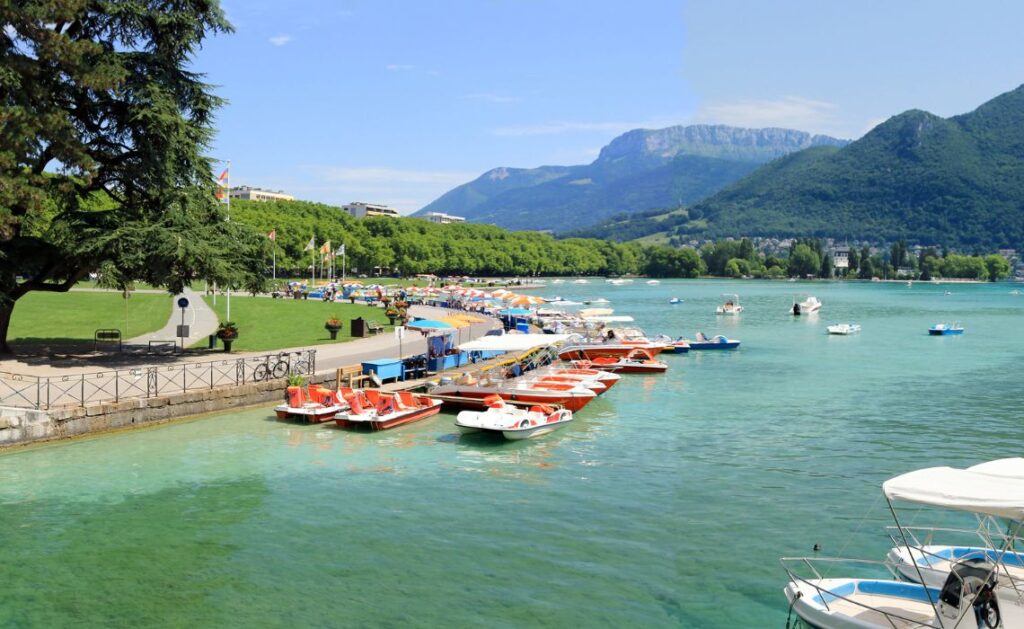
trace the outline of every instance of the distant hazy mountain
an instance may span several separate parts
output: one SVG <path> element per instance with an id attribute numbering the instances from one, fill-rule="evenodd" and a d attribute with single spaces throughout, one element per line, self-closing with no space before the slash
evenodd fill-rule
<path id="1" fill-rule="evenodd" d="M 970 113 L 945 119 L 921 110 L 906 111 L 879 125 L 862 138 L 842 148 L 829 147 L 813 148 L 776 160 L 686 211 L 624 219 L 587 230 L 590 235 L 630 234 L 632 238 L 658 233 L 670 236 L 826 236 L 877 241 L 903 239 L 924 244 L 945 244 L 963 248 L 1021 247 L 1024 243 L 1024 86 L 994 98 Z"/>
<path id="2" fill-rule="evenodd" d="M 532 169 L 495 168 L 473 181 L 453 189 L 416 213 L 441 212 L 462 216 L 473 222 L 493 223 L 507 228 L 565 231 L 591 225 L 613 215 L 692 204 L 750 173 L 764 163 L 796 151 L 815 146 L 842 146 L 847 142 L 830 137 L 783 129 L 746 129 L 717 125 L 693 125 L 654 130 L 633 130 L 618 137 L 602 149 L 597 159 L 589 165 L 567 166 L 544 166 Z"/>

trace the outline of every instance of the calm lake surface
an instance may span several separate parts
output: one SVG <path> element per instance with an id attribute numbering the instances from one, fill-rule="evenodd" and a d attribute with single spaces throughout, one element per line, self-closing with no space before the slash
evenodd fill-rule
<path id="1" fill-rule="evenodd" d="M 512 443 L 458 436 L 450 414 L 378 434 L 277 423 L 268 408 L 220 414 L 189 422 L 0 455 L 0 626 L 518 626 L 781 627 L 787 618 L 779 556 L 808 554 L 817 542 L 826 554 L 881 559 L 889 545 L 883 528 L 890 522 L 879 484 L 892 475 L 928 465 L 967 465 L 1002 456 L 1020 456 L 1024 428 L 1020 379 L 1024 296 L 1011 296 L 1012 285 L 903 284 L 676 281 L 615 286 L 594 279 L 585 285 L 566 283 L 541 292 L 576 299 L 604 297 L 652 334 L 721 333 L 744 342 L 738 351 L 665 356 L 671 370 L 663 376 L 631 376 L 583 410 L 570 427 L 536 441 Z M 810 292 L 825 302 L 819 316 L 788 317 L 793 294 Z M 736 319 L 713 315 L 723 292 L 739 293 L 746 311 Z M 961 337 L 927 337 L 930 324 L 960 320 L 967 330 Z M 860 336 L 828 337 L 824 326 L 848 320 L 863 324 Z"/>

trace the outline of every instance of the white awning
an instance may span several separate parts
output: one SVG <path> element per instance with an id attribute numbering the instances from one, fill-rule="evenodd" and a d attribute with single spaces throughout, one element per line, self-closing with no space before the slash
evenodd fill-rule
<path id="1" fill-rule="evenodd" d="M 635 321 L 632 316 L 624 315 L 618 315 L 602 316 L 590 316 L 586 317 L 587 321 L 606 323 L 621 322 L 631 322 Z"/>
<path id="2" fill-rule="evenodd" d="M 1024 478 L 1024 458 L 1016 457 L 994 460 L 966 468 L 969 471 L 1002 477 Z"/>
<path id="3" fill-rule="evenodd" d="M 888 499 L 906 501 L 924 505 L 934 506 L 1019 520 L 1024 520 L 1024 478 L 995 476 L 990 474 L 947 467 L 936 467 L 914 471 L 891 479 L 883 483 L 883 492 Z"/>
<path id="4" fill-rule="evenodd" d="M 459 349 L 463 351 L 525 351 L 537 347 L 550 345 L 565 341 L 570 335 L 556 334 L 505 334 L 498 336 L 484 336 L 460 345 Z"/>

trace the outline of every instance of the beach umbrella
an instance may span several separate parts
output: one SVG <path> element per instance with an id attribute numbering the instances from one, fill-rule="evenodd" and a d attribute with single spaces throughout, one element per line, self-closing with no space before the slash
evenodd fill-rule
<path id="1" fill-rule="evenodd" d="M 539 297 L 527 295 L 516 295 L 513 299 L 509 300 L 508 305 L 511 306 L 524 306 L 535 305 L 544 303 L 543 299 Z"/>
<path id="2" fill-rule="evenodd" d="M 450 329 L 456 327 L 444 321 L 423 319 L 408 323 L 405 327 L 420 330 L 431 330 Z"/>

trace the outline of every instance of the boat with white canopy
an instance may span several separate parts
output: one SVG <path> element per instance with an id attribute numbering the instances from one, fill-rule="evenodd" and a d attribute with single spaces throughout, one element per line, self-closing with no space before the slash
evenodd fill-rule
<path id="1" fill-rule="evenodd" d="M 910 547 L 900 544 L 903 535 L 894 529 L 890 536 L 894 538 L 894 546 L 887 555 L 887 560 L 894 571 L 904 578 L 916 581 L 923 577 L 925 584 L 941 586 L 956 563 L 978 558 L 994 561 L 998 549 L 1006 542 L 1006 530 L 1002 521 L 991 517 L 978 516 L 976 528 L 964 529 L 929 527 L 904 527 L 904 532 L 911 542 Z M 994 460 L 966 468 L 970 471 L 998 477 L 1024 479 L 1024 458 L 1017 457 Z M 1008 550 L 1002 557 L 1006 572 L 1016 580 L 1024 583 L 1024 552 Z M 967 541 L 961 544 L 936 544 L 936 537 L 944 541 L 958 539 Z M 1016 539 L 1012 547 L 1020 548 L 1024 540 Z"/>
<path id="2" fill-rule="evenodd" d="M 889 479 L 882 486 L 902 546 L 913 553 L 911 538 L 900 520 L 898 505 L 903 503 L 970 513 L 983 518 L 1002 518 L 1012 523 L 1002 542 L 991 548 L 992 554 L 953 561 L 942 583 L 930 584 L 920 566 L 915 565 L 916 583 L 890 579 L 825 577 L 816 566 L 825 563 L 833 574 L 838 561 L 873 568 L 876 573 L 887 566 L 886 562 L 809 558 L 784 558 L 782 562 L 790 579 L 784 591 L 792 610 L 806 623 L 823 629 L 928 627 L 938 629 L 965 628 L 1024 627 L 1024 582 L 1007 569 L 1013 560 L 1012 546 L 1024 524 L 1024 478 L 991 474 L 971 469 L 933 467 L 914 471 Z"/>
<path id="3" fill-rule="evenodd" d="M 724 294 L 723 295 L 727 300 L 716 308 L 716 314 L 721 315 L 738 315 L 743 311 L 743 307 L 740 303 L 738 294 Z"/>

